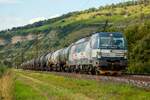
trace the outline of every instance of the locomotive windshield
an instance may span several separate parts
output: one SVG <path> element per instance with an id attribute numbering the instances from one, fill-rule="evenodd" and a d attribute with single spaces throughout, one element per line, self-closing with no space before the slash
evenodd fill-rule
<path id="1" fill-rule="evenodd" d="M 106 49 L 104 48 L 109 49 L 109 48 L 112 49 L 114 48 L 115 49 L 124 49 L 125 48 L 125 44 L 124 41 L 125 43 L 124 38 L 110 37 L 100 37 L 100 48 Z"/>
<path id="2" fill-rule="evenodd" d="M 100 35 L 99 38 L 99 48 L 102 49 L 126 49 L 126 42 L 122 35 L 116 36 L 118 35 L 114 34 L 116 35 L 112 34 L 107 35 L 109 34 L 105 35 Z"/>

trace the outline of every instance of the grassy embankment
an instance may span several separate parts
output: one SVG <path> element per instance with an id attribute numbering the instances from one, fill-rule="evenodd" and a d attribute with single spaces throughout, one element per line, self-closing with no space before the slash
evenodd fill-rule
<path id="1" fill-rule="evenodd" d="M 13 93 L 12 95 L 13 91 L 13 85 L 14 87 L 13 83 L 13 79 L 12 75 L 13 75 L 11 71 L 9 70 L 6 71 L 6 69 L 1 67 L 0 70 L 1 75 L 0 76 L 0 100 L 13 100 Z"/>
<path id="2" fill-rule="evenodd" d="M 69 78 L 60 76 L 57 76 L 49 73 L 26 71 L 20 71 L 16 70 L 15 73 L 15 94 L 14 92 L 15 100 L 119 100 L 117 99 L 122 100 L 149 100 L 150 98 L 150 92 L 148 91 L 131 86 L 127 85 L 114 83 L 98 82 L 90 80 L 86 80 Z"/>

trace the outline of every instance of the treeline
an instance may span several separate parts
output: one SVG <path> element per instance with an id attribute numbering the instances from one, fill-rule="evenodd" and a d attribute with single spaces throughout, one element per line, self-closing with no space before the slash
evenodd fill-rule
<path id="1" fill-rule="evenodd" d="M 132 73 L 150 73 L 150 43 L 149 45 L 150 41 L 150 20 L 147 20 L 142 23 L 129 26 L 125 29 L 125 33 L 127 38 L 129 47 L 128 46 L 129 50 L 129 67 L 128 71 Z"/>
<path id="2" fill-rule="evenodd" d="M 12 67 L 13 66 L 11 61 L 9 61 L 5 59 L 3 62 L 1 60 L 0 65 L 0 78 L 7 70 L 7 69 Z"/>

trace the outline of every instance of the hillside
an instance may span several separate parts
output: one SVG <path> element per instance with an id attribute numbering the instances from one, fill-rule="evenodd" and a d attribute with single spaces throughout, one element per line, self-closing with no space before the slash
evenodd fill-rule
<path id="1" fill-rule="evenodd" d="M 57 49 L 68 46 L 70 44 L 81 38 L 89 35 L 94 32 L 105 31 L 113 32 L 116 31 L 123 32 L 126 37 L 128 41 L 129 55 L 129 67 L 126 71 L 137 73 L 150 73 L 150 45 L 147 44 L 150 43 L 150 1 L 146 0 L 143 2 L 140 0 L 136 2 L 130 2 L 122 3 L 114 5 L 114 4 L 108 6 L 96 8 L 92 8 L 84 11 L 74 12 L 63 15 L 57 18 L 47 20 L 38 22 L 28 25 L 21 27 L 14 28 L 0 32 L 0 55 L 1 63 L 6 64 L 10 66 L 14 66 L 19 65 L 22 61 L 26 61 L 41 55 L 47 52 L 56 50 Z"/>

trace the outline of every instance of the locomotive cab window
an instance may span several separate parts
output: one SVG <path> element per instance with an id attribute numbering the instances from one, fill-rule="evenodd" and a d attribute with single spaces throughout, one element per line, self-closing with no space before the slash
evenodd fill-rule
<path id="1" fill-rule="evenodd" d="M 92 49 L 98 49 L 99 47 L 99 38 L 98 34 L 94 35 L 93 35 L 91 39 L 91 45 Z"/>
<path id="2" fill-rule="evenodd" d="M 75 52 L 78 53 L 85 51 L 85 49 L 87 45 L 88 42 L 84 42 L 79 44 L 76 46 L 76 48 Z"/>
<path id="3" fill-rule="evenodd" d="M 126 49 L 126 43 L 124 42 L 126 42 L 124 38 L 122 37 L 124 36 L 120 36 L 114 35 L 115 33 L 111 35 L 105 34 L 107 35 L 101 35 L 99 39 L 100 39 L 100 49 Z"/>
<path id="4" fill-rule="evenodd" d="M 119 49 L 124 48 L 125 44 L 124 46 L 124 39 L 122 38 L 114 38 L 114 46 L 117 46 L 115 47 Z"/>

